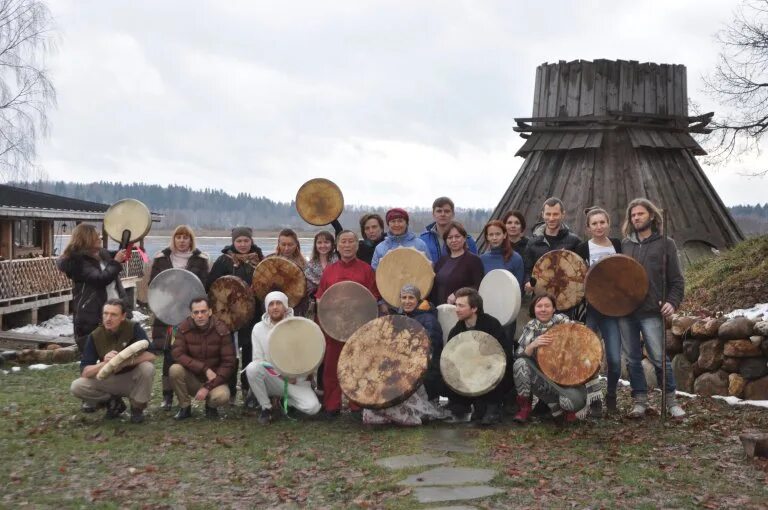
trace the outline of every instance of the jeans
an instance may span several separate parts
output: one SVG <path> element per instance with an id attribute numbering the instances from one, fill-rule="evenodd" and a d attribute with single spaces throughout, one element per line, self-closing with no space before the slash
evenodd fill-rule
<path id="1" fill-rule="evenodd" d="M 642 363 L 643 353 L 640 341 L 641 332 L 649 359 L 654 367 L 659 386 L 661 386 L 662 374 L 662 344 L 665 340 L 664 325 L 660 316 L 640 317 L 630 316 L 619 318 L 619 323 L 624 349 L 627 354 L 628 366 L 632 396 L 646 395 L 648 391 Z M 666 373 L 666 393 L 674 393 L 676 389 L 675 381 L 670 362 L 667 358 L 664 362 Z"/>
<path id="2" fill-rule="evenodd" d="M 586 318 L 586 326 L 596 333 L 600 333 L 605 346 L 607 363 L 607 394 L 614 396 L 616 395 L 617 386 L 621 371 L 621 359 L 622 341 L 619 326 L 619 321 L 617 318 L 604 315 L 592 307 L 588 306 Z"/>

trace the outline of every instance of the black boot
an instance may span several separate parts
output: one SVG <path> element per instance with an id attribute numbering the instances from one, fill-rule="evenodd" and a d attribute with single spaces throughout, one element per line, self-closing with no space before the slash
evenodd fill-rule
<path id="1" fill-rule="evenodd" d="M 206 404 L 205 409 L 205 416 L 208 418 L 219 418 L 219 413 L 217 408 L 215 408 L 211 407 Z"/>
<path id="2" fill-rule="evenodd" d="M 121 397 L 112 397 L 108 402 L 106 408 L 106 413 L 105 415 L 106 419 L 114 419 L 119 418 L 122 413 L 128 408 L 125 403 Z"/>
<path id="3" fill-rule="evenodd" d="M 501 419 L 501 410 L 499 404 L 495 403 L 488 403 L 486 407 L 485 413 L 481 421 L 481 425 L 494 425 L 500 423 Z"/>
<path id="4" fill-rule="evenodd" d="M 132 406 L 131 411 L 130 422 L 134 424 L 139 424 L 144 422 L 145 418 L 143 413 L 144 409 L 142 408 L 137 408 Z"/>
<path id="5" fill-rule="evenodd" d="M 192 417 L 192 413 L 191 406 L 192 405 L 184 407 L 180 407 L 178 412 L 174 415 L 174 419 L 177 420 L 182 420 L 187 419 Z"/>
<path id="6" fill-rule="evenodd" d="M 163 393 L 163 402 L 160 406 L 162 410 L 170 411 L 172 407 L 173 397 L 174 394 L 172 390 L 164 390 Z"/>

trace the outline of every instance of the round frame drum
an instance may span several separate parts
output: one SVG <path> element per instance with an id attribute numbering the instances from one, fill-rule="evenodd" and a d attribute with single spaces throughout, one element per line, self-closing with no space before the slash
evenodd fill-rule
<path id="1" fill-rule="evenodd" d="M 289 317 L 281 321 L 269 332 L 268 339 L 269 351 L 268 360 L 280 374 L 286 377 L 301 377 L 313 373 L 323 361 L 325 350 L 325 339 L 320 327 L 311 320 L 301 317 Z"/>
<path id="2" fill-rule="evenodd" d="M 535 264 L 532 271 L 532 277 L 536 279 L 534 291 L 536 295 L 550 294 L 555 297 L 557 310 L 565 310 L 576 306 L 582 299 L 584 295 L 584 283 L 587 267 L 583 259 L 575 253 L 567 250 L 555 250 L 542 255 Z"/>
<path id="3" fill-rule="evenodd" d="M 214 315 L 225 324 L 233 332 L 237 331 L 251 320 L 255 313 L 256 305 L 252 291 L 242 279 L 233 275 L 226 275 L 215 280 L 209 289 L 209 297 Z"/>
<path id="4" fill-rule="evenodd" d="M 302 301 L 306 294 L 306 278 L 302 269 L 295 262 L 280 256 L 271 256 L 266 258 L 257 265 L 253 273 L 251 287 L 254 294 L 260 301 L 264 300 L 269 292 L 280 291 L 287 295 L 290 307 L 294 307 Z"/>
<path id="5" fill-rule="evenodd" d="M 389 305 L 397 308 L 400 304 L 400 291 L 405 284 L 414 284 L 420 291 L 422 296 L 427 296 L 432 289 L 435 276 L 432 265 L 428 258 L 420 251 L 409 247 L 399 247 L 388 252 L 381 259 L 375 273 L 377 287 L 383 298 Z"/>
<path id="6" fill-rule="evenodd" d="M 639 262 L 628 256 L 620 254 L 615 254 L 603 258 L 589 268 L 585 281 L 585 296 L 589 304 L 604 315 L 615 317 L 622 317 L 630 314 L 642 304 L 649 290 L 649 282 L 646 270 Z"/>
<path id="7" fill-rule="evenodd" d="M 343 194 L 338 186 L 330 180 L 322 178 L 315 178 L 304 183 L 299 189 L 296 196 L 296 208 L 298 213 L 307 223 L 317 226 L 321 226 L 329 224 L 338 218 L 342 213 L 344 206 Z"/>
<path id="8" fill-rule="evenodd" d="M 317 304 L 317 314 L 320 325 L 327 335 L 336 340 L 344 342 L 358 329 L 366 323 L 378 317 L 378 309 L 377 300 L 369 290 L 359 283 L 351 281 L 344 281 L 334 284 L 325 291 Z"/>
<path id="9" fill-rule="evenodd" d="M 96 378 L 99 380 L 103 380 L 120 371 L 123 367 L 123 366 L 130 358 L 143 352 L 149 347 L 149 341 L 143 339 L 132 343 L 123 349 L 101 368 L 97 374 Z"/>
<path id="10" fill-rule="evenodd" d="M 345 344 L 339 357 L 337 374 L 342 391 L 352 401 L 363 407 L 373 409 L 382 409 L 396 405 L 408 399 L 421 385 L 428 366 L 430 354 L 430 341 L 427 332 L 418 321 L 398 315 L 377 318 L 365 324 L 354 333 Z"/>
<path id="11" fill-rule="evenodd" d="M 448 336 L 453 327 L 457 324 L 458 318 L 456 314 L 456 306 L 451 304 L 447 304 L 438 305 L 437 308 L 438 321 L 440 324 L 443 334 L 443 346 L 448 342 Z"/>
<path id="12" fill-rule="evenodd" d="M 442 352 L 440 362 L 440 370 L 446 384 L 454 391 L 460 395 L 471 397 L 483 395 L 493 390 L 501 381 L 505 373 L 507 361 L 505 353 L 500 343 L 491 335 L 482 331 L 470 330 L 459 334 L 448 341 Z"/>
<path id="13" fill-rule="evenodd" d="M 506 325 L 516 320 L 521 306 L 521 293 L 519 283 L 515 277 L 510 271 L 503 269 L 495 269 L 486 274 L 482 280 L 478 291 L 483 300 L 483 307 L 484 311 L 497 319 L 502 325 Z"/>
<path id="14" fill-rule="evenodd" d="M 103 223 L 104 229 L 110 238 L 119 243 L 122 239 L 123 232 L 128 229 L 131 233 L 129 242 L 133 243 L 138 241 L 147 235 L 151 228 L 152 221 L 151 214 L 146 205 L 137 200 L 128 198 L 121 200 L 110 206 L 105 213 Z"/>
<path id="15" fill-rule="evenodd" d="M 554 341 L 548 346 L 542 346 L 537 349 L 536 358 L 540 369 L 549 379 L 562 386 L 577 386 L 585 383 L 590 380 L 598 373 L 603 357 L 603 347 L 602 343 L 595 333 L 587 327 L 579 323 L 571 322 L 556 325 L 548 330 L 554 337 Z"/>
<path id="16" fill-rule="evenodd" d="M 190 316 L 189 304 L 193 299 L 207 297 L 203 284 L 195 274 L 185 269 L 177 268 L 172 268 L 160 272 L 150 283 L 148 291 L 148 305 L 157 318 L 166 324 L 173 326 L 180 324 L 185 319 Z"/>

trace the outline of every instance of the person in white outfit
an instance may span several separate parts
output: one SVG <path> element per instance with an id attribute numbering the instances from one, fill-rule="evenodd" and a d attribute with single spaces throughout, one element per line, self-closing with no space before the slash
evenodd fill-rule
<path id="1" fill-rule="evenodd" d="M 250 389 L 255 396 L 261 408 L 259 422 L 266 425 L 271 421 L 272 413 L 272 406 L 270 397 L 283 397 L 286 391 L 288 405 L 305 414 L 313 415 L 319 412 L 321 405 L 311 386 L 311 382 L 305 377 L 288 379 L 287 387 L 284 379 L 269 362 L 269 348 L 268 339 L 270 331 L 282 320 L 293 316 L 293 309 L 288 306 L 288 298 L 283 292 L 275 291 L 268 294 L 264 301 L 266 312 L 263 316 L 261 321 L 254 326 L 252 333 L 252 360 L 245 369 L 245 373 L 250 385 Z"/>

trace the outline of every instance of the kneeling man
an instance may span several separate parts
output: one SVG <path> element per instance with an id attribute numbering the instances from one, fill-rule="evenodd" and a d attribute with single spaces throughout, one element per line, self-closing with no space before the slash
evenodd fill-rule
<path id="1" fill-rule="evenodd" d="M 283 392 L 287 392 L 287 403 L 302 413 L 313 415 L 319 412 L 321 406 L 317 397 L 311 386 L 311 382 L 304 377 L 297 379 L 289 379 L 286 386 L 285 379 L 268 363 L 269 353 L 268 337 L 271 330 L 282 320 L 293 316 L 293 309 L 288 306 L 288 298 L 284 293 L 276 291 L 268 294 L 265 299 L 265 307 L 267 311 L 263 316 L 261 321 L 254 326 L 252 333 L 252 362 L 246 367 L 245 372 L 249 382 L 251 390 L 256 397 L 262 410 L 259 419 L 260 423 L 267 424 L 271 421 L 272 411 L 270 397 L 286 397 Z"/>
<path id="2" fill-rule="evenodd" d="M 126 306 L 120 299 L 110 299 L 103 307 L 101 324 L 87 338 L 81 360 L 81 376 L 71 384 L 71 394 L 94 407 L 106 406 L 106 418 L 111 419 L 118 417 L 127 409 L 122 397 L 128 397 L 131 404 L 131 423 L 140 423 L 144 421 L 143 412 L 150 400 L 155 368 L 153 362 L 156 355 L 145 351 L 123 365 L 120 371 L 103 380 L 95 379 L 101 368 L 123 349 L 136 341 L 148 339 L 146 333 L 139 324 L 126 319 Z"/>
<path id="3" fill-rule="evenodd" d="M 213 316 L 208 298 L 196 298 L 190 304 L 191 316 L 179 325 L 172 348 L 172 356 L 175 362 L 170 368 L 169 375 L 171 385 L 179 402 L 180 408 L 174 419 L 179 420 L 191 417 L 191 396 L 200 401 L 205 401 L 205 415 L 213 419 L 219 416 L 217 408 L 228 403 L 230 395 L 228 384 L 229 378 L 235 369 L 236 363 L 234 346 L 228 328 L 220 321 Z"/>

